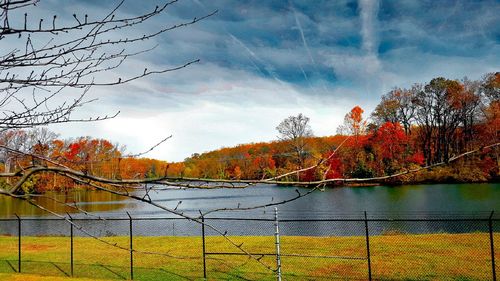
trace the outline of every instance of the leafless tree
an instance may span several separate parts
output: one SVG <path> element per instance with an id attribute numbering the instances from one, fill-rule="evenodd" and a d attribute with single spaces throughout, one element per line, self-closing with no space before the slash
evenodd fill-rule
<path id="1" fill-rule="evenodd" d="M 296 116 L 290 116 L 282 121 L 275 129 L 280 133 L 279 140 L 285 141 L 289 143 L 291 149 L 295 155 L 295 158 L 297 162 L 299 169 L 302 169 L 307 155 L 307 138 L 313 136 L 312 130 L 309 124 L 309 118 L 301 113 Z"/>

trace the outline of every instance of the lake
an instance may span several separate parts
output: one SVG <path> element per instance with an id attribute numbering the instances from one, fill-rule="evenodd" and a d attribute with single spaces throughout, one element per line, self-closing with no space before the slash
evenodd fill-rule
<path id="1" fill-rule="evenodd" d="M 468 217 L 487 218 L 492 210 L 500 210 L 500 184 L 496 183 L 486 184 L 448 184 L 360 187 L 343 187 L 329 188 L 324 191 L 317 191 L 307 196 L 278 207 L 280 219 L 361 219 L 366 211 L 369 218 L 463 218 Z M 181 202 L 177 210 L 189 215 L 197 215 L 201 212 L 217 208 L 245 207 L 276 202 L 295 197 L 298 191 L 305 194 L 309 189 L 292 187 L 260 185 L 244 189 L 164 189 L 151 192 L 150 196 L 154 201 L 173 209 Z M 156 220 L 137 222 L 138 232 L 148 236 L 158 232 L 153 229 L 169 229 L 166 234 L 193 235 L 200 232 L 192 230 L 191 223 L 174 220 L 175 216 L 153 206 L 137 202 L 131 199 L 98 191 L 75 190 L 67 193 L 49 192 L 47 196 L 66 203 L 75 202 L 77 206 L 99 216 L 118 218 L 125 218 L 128 211 L 134 218 L 143 217 L 170 218 L 170 220 Z M 22 217 L 51 217 L 51 215 L 23 201 L 0 196 L 0 218 L 12 218 L 16 214 Z M 208 218 L 274 218 L 274 212 L 272 208 L 247 211 L 218 212 L 209 215 Z M 483 231 L 484 226 L 469 228 L 446 225 L 439 222 L 433 222 L 425 225 L 410 227 L 406 232 L 444 231 L 453 232 Z M 61 205 L 55 201 L 45 198 L 35 198 L 39 204 L 62 213 L 72 213 L 74 218 L 81 218 L 85 216 L 74 214 L 75 210 Z M 39 234 L 52 233 L 54 227 L 45 222 L 33 221 L 25 221 L 28 233 Z M 289 232 L 297 234 L 317 228 L 319 232 L 331 232 L 326 222 L 316 222 L 311 226 L 301 222 L 301 227 L 290 227 Z M 242 225 L 234 228 L 249 236 L 254 232 L 259 232 L 255 227 L 257 223 L 234 223 L 226 223 L 224 227 Z M 126 232 L 126 221 L 107 221 L 108 228 L 117 228 L 109 232 L 117 234 Z M 347 232 L 336 227 L 333 232 L 337 234 L 351 234 L 358 231 L 356 225 L 356 230 Z M 3 232 L 14 234 L 13 226 L 4 228 Z M 397 227 L 400 222 L 394 222 L 391 227 L 396 225 L 398 231 L 408 226 Z M 136 191 L 135 195 L 141 195 L 141 191 Z M 146 227 L 138 227 L 142 223 Z M 384 232 L 383 228 L 377 232 Z"/>

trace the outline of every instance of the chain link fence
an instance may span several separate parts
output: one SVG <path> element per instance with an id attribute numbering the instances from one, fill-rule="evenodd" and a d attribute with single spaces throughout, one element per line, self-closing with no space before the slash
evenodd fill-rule
<path id="1" fill-rule="evenodd" d="M 365 214 L 348 218 L 320 219 L 224 218 L 208 217 L 196 221 L 178 218 L 144 217 L 125 216 L 105 219 L 73 218 L 17 218 L 0 219 L 0 273 L 28 273 L 51 276 L 68 276 L 108 279 L 161 280 L 339 280 L 496 280 L 500 255 L 500 220 L 492 215 L 485 217 L 471 217 L 379 218 Z"/>

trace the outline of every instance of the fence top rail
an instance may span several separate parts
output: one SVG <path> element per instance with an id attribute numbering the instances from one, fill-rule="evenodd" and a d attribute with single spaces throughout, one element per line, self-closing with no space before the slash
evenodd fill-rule
<path id="1" fill-rule="evenodd" d="M 409 217 L 391 218 L 372 218 L 330 218 L 308 219 L 279 219 L 279 222 L 285 223 L 302 222 L 362 222 L 366 221 L 371 222 L 463 222 L 472 221 L 477 222 L 500 221 L 500 218 L 489 218 L 467 217 L 458 217 L 454 218 L 446 217 L 429 217 L 413 218 Z M 64 221 L 69 219 L 73 221 L 127 221 L 131 219 L 134 221 L 168 220 L 180 220 L 184 221 L 192 219 L 169 217 L 113 217 L 91 218 L 69 218 L 41 217 L 11 217 L 9 218 L 0 218 L 0 221 L 15 221 L 19 220 L 28 221 Z M 204 217 L 205 221 L 211 220 L 228 221 L 253 221 L 274 222 L 275 220 L 271 218 L 251 218 L 219 217 L 209 217 L 211 218 Z"/>

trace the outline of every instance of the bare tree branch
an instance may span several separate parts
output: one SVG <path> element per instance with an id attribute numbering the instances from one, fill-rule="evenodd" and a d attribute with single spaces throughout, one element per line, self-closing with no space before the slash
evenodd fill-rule
<path id="1" fill-rule="evenodd" d="M 125 2 L 122 0 L 103 17 L 90 20 L 86 14 L 83 18 L 74 14 L 75 24 L 57 25 L 57 14 L 52 17 L 50 26 L 43 25 L 43 18 L 36 28 L 31 28 L 28 12 L 24 14 L 24 26 L 16 27 L 10 22 L 9 11 L 17 9 L 31 9 L 40 1 L 32 0 L 1 0 L 0 5 L 0 42 L 8 39 L 13 48 L 0 55 L 0 130 L 27 128 L 49 124 L 75 122 L 92 122 L 114 118 L 118 113 L 102 116 L 79 119 L 71 118 L 72 113 L 78 108 L 92 101 L 86 101 L 84 98 L 92 86 L 111 86 L 125 84 L 148 76 L 161 74 L 182 69 L 200 61 L 197 58 L 176 66 L 153 70 L 146 68 L 129 77 L 120 77 L 113 81 L 97 79 L 102 77 L 101 73 L 119 69 L 126 60 L 152 50 L 153 48 L 139 46 L 140 43 L 170 31 L 196 24 L 217 13 L 217 10 L 143 34 L 136 34 L 125 38 L 120 35 L 125 31 L 133 30 L 140 25 L 166 13 L 167 9 L 180 0 L 166 1 L 163 5 L 155 7 L 148 12 L 135 16 L 117 17 L 116 13 Z M 81 95 L 72 101 L 57 104 L 53 98 L 62 94 L 69 89 L 83 89 Z M 22 96 L 31 90 L 33 98 L 30 102 Z M 128 51 L 134 44 L 142 49 L 138 51 Z M 7 109 L 16 105 L 22 109 Z M 45 40 L 50 36 L 44 45 L 40 40 Z M 40 34 L 46 37 L 35 37 Z"/>

